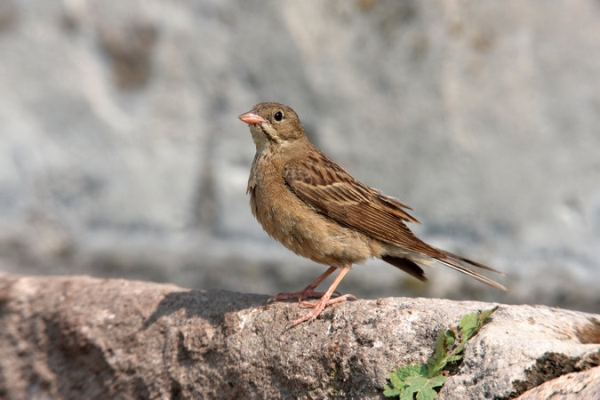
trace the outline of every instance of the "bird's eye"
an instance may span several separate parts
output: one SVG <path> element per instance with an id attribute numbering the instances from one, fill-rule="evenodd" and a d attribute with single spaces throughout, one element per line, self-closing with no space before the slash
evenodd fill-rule
<path id="1" fill-rule="evenodd" d="M 283 113 L 281 111 L 278 111 L 274 114 L 273 118 L 274 116 L 275 121 L 280 122 L 283 120 Z"/>

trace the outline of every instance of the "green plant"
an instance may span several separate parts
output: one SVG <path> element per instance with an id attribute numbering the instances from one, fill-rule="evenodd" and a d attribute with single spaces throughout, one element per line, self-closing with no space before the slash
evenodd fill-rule
<path id="1" fill-rule="evenodd" d="M 416 395 L 416 400 L 429 400 L 435 398 L 439 389 L 447 381 L 444 369 L 448 364 L 458 362 L 463 358 L 462 353 L 468 341 L 475 336 L 484 323 L 498 308 L 497 306 L 489 310 L 464 315 L 457 327 L 451 327 L 446 330 L 440 330 L 436 342 L 433 356 L 428 359 L 426 365 L 411 365 L 400 367 L 395 371 L 389 373 L 390 385 L 385 386 L 384 393 L 385 397 L 398 397 L 402 400 L 413 400 Z"/>

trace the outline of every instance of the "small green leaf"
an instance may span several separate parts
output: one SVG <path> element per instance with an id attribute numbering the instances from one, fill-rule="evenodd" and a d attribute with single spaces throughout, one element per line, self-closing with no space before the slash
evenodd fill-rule
<path id="1" fill-rule="evenodd" d="M 457 355 L 453 355 L 449 356 L 446 360 L 448 364 L 449 363 L 455 362 L 461 360 L 463 356 L 458 354 Z"/>
<path id="2" fill-rule="evenodd" d="M 436 341 L 434 353 L 432 357 L 427 360 L 427 376 L 432 377 L 438 374 L 445 366 L 447 362 L 446 360 L 448 352 L 448 349 L 454 341 L 454 333 L 449 330 L 440 330 Z"/>
<path id="3" fill-rule="evenodd" d="M 406 390 L 401 394 L 400 399 L 401 400 L 413 400 L 414 398 L 414 392 L 409 390 Z"/>
<path id="4" fill-rule="evenodd" d="M 406 382 L 407 386 L 406 392 L 410 394 L 407 398 L 412 399 L 415 393 L 417 395 L 417 399 L 428 400 L 434 399 L 438 393 L 433 389 L 440 386 L 442 386 L 445 382 L 446 378 L 442 375 L 438 375 L 438 376 L 431 378 L 420 376 L 415 376 L 407 378 Z M 404 398 L 404 394 L 403 396 L 400 398 Z"/>
<path id="5" fill-rule="evenodd" d="M 398 374 L 390 374 L 390 381 L 391 385 L 390 389 L 394 389 L 399 391 L 402 390 L 406 385 L 405 386 L 404 380 L 397 375 Z M 400 391 L 398 394 L 396 395 L 399 395 Z"/>
<path id="6" fill-rule="evenodd" d="M 476 329 L 477 325 L 478 318 L 476 313 L 470 313 L 463 316 L 459 324 L 459 329 L 463 337 L 470 337 L 469 333 Z"/>
<path id="7" fill-rule="evenodd" d="M 385 385 L 383 394 L 384 394 L 385 397 L 397 397 L 401 395 L 402 394 L 402 390 L 397 388 L 394 388 L 388 385 Z"/>
<path id="8" fill-rule="evenodd" d="M 451 354 L 453 355 L 457 355 L 463 352 L 464 348 L 465 347 L 467 342 L 466 341 L 462 342 L 461 340 L 461 343 L 452 350 Z"/>
<path id="9" fill-rule="evenodd" d="M 457 334 L 453 329 L 450 329 L 445 332 L 445 346 L 448 348 L 454 345 L 456 340 Z"/>
<path id="10" fill-rule="evenodd" d="M 390 385 L 386 385 L 384 389 L 384 395 L 387 397 L 391 397 L 402 396 L 405 392 L 407 386 L 406 380 L 416 376 L 425 376 L 427 372 L 426 368 L 421 365 L 416 365 L 414 364 L 398 368 L 396 371 L 389 373 Z"/>
<path id="11" fill-rule="evenodd" d="M 427 372 L 426 376 L 429 377 L 433 377 L 437 375 L 445 368 L 446 364 L 446 359 L 443 359 L 442 362 L 430 362 L 431 360 L 430 358 L 427 363 Z"/>
<path id="12" fill-rule="evenodd" d="M 448 333 L 449 331 L 444 332 L 443 330 L 440 330 L 437 337 L 433 356 L 431 358 L 437 361 L 441 360 L 445 357 L 447 353 Z"/>
<path id="13" fill-rule="evenodd" d="M 415 376 L 425 376 L 426 372 L 425 366 L 420 365 L 412 364 L 407 366 L 399 368 L 396 371 L 397 376 L 404 382 L 408 377 Z"/>
<path id="14" fill-rule="evenodd" d="M 478 315 L 478 323 L 480 327 L 484 325 L 483 324 L 494 312 L 498 310 L 499 306 L 495 306 L 495 307 L 489 310 L 485 310 L 480 312 Z"/>
<path id="15" fill-rule="evenodd" d="M 406 389 L 401 395 L 400 398 L 400 400 L 413 400 L 415 392 L 414 391 L 410 389 Z"/>
<path id="16" fill-rule="evenodd" d="M 448 363 L 460 361 L 463 357 L 462 353 L 467 343 L 479 330 L 483 325 L 487 318 L 497 310 L 497 306 L 492 309 L 464 315 L 457 328 L 451 327 L 447 330 L 440 330 L 437 336 L 434 353 L 427 361 L 427 365 L 411 365 L 399 368 L 395 371 L 390 373 L 390 385 L 385 385 L 384 394 L 387 398 L 399 396 L 401 400 L 414 400 L 416 394 L 417 400 L 433 400 L 437 395 L 435 388 L 442 386 L 447 379 L 441 372 Z"/>
<path id="17" fill-rule="evenodd" d="M 473 337 L 479 330 L 483 325 L 486 319 L 494 313 L 498 308 L 497 306 L 489 310 L 482 311 L 475 313 L 466 314 L 461 320 L 459 324 L 459 329 L 460 329 L 462 338 L 461 342 L 465 343 Z"/>

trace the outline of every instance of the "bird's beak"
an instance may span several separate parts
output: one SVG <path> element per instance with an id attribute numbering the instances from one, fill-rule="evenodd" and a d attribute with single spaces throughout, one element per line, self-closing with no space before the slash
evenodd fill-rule
<path id="1" fill-rule="evenodd" d="M 238 117 L 240 120 L 250 125 L 259 124 L 267 121 L 265 119 L 256 114 L 251 111 L 248 112 L 243 114 Z"/>

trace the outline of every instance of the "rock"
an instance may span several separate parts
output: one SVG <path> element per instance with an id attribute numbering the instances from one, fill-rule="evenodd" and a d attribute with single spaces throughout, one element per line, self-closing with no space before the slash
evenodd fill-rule
<path id="1" fill-rule="evenodd" d="M 524 393 L 517 398 L 520 400 L 527 400 L 548 399 L 559 395 L 561 400 L 578 399 L 598 399 L 600 396 L 600 366 L 592 369 L 580 372 L 567 374 L 547 382 Z"/>
<path id="2" fill-rule="evenodd" d="M 255 149 L 247 127 L 236 117 L 259 101 L 282 101 L 295 108 L 316 144 L 356 177 L 415 208 L 414 216 L 424 223 L 420 235 L 429 242 L 493 266 L 511 275 L 511 298 L 493 297 L 489 301 L 541 303 L 600 312 L 600 276 L 597 272 L 600 255 L 600 134 L 600 39 L 597 1 L 533 0 L 525 2 L 307 1 L 285 3 L 230 0 L 179 1 L 103 0 L 74 1 L 0 0 L 0 270 L 27 274 L 70 273 L 168 281 L 180 285 L 250 291 L 229 274 L 212 273 L 212 267 L 239 258 L 263 291 L 285 289 L 281 281 L 274 285 L 270 267 L 275 253 L 292 270 L 304 270 L 296 257 L 268 239 L 250 213 L 245 188 Z M 354 293 L 398 295 L 398 274 L 390 269 L 386 276 L 364 273 L 349 290 Z M 444 277 L 423 289 L 428 296 L 460 298 L 464 292 L 462 285 L 447 285 Z M 19 266 L 13 271 L 4 267 L 8 259 Z M 303 280 L 315 279 L 307 271 Z"/>
<path id="3" fill-rule="evenodd" d="M 265 304 L 267 296 L 215 290 L 186 289 L 172 285 L 82 276 L 56 277 L 34 277 L 2 275 L 0 279 L 0 397 L 13 399 L 28 398 L 310 398 L 380 398 L 390 370 L 411 363 L 424 363 L 431 356 L 438 331 L 457 324 L 463 314 L 494 307 L 488 303 L 417 298 L 387 298 L 353 301 L 328 308 L 315 322 L 286 330 L 286 323 L 307 311 L 296 302 Z M 548 381 L 571 385 L 573 372 L 579 388 L 586 385 L 598 395 L 597 372 L 600 361 L 600 315 L 536 306 L 502 305 L 466 347 L 463 361 L 449 377 L 439 395 L 440 399 L 514 397 Z"/>

